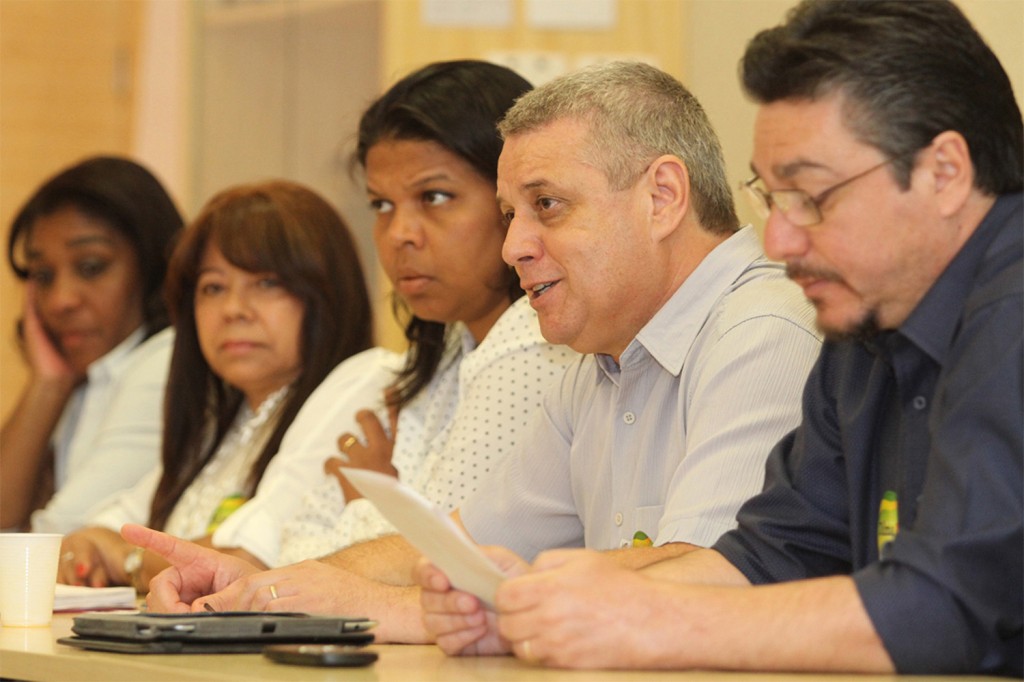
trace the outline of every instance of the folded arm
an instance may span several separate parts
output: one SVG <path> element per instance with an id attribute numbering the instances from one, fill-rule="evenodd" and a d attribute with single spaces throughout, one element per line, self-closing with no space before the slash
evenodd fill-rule
<path id="1" fill-rule="evenodd" d="M 743 578 L 722 556 L 710 551 L 693 553 L 639 572 L 625 570 L 595 552 L 554 552 L 542 556 L 529 574 L 506 582 L 499 591 L 497 602 L 500 632 L 515 653 L 555 667 L 786 670 L 890 672 L 894 669 L 864 610 L 852 581 L 848 578 L 830 578 L 759 587 L 743 586 Z"/>

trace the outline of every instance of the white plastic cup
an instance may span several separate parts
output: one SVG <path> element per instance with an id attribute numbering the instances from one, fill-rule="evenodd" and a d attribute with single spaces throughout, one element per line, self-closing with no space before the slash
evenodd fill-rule
<path id="1" fill-rule="evenodd" d="M 24 533 L 0 533 L 0 623 L 5 626 L 47 626 L 51 623 L 62 534 Z"/>

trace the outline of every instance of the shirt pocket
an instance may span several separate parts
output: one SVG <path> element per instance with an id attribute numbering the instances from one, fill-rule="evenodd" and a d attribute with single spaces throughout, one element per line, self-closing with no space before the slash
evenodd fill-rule
<path id="1" fill-rule="evenodd" d="M 634 510 L 635 525 L 631 530 L 630 538 L 633 546 L 651 546 L 657 536 L 660 520 L 663 514 L 664 505 L 639 507 Z"/>

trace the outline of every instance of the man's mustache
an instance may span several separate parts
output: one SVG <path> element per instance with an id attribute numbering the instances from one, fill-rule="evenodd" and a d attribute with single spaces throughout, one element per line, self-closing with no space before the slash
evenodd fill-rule
<path id="1" fill-rule="evenodd" d="M 833 271 L 808 265 L 798 262 L 788 262 L 786 265 L 786 273 L 789 278 L 794 279 L 813 279 L 837 282 L 841 282 L 842 278 L 839 274 Z"/>

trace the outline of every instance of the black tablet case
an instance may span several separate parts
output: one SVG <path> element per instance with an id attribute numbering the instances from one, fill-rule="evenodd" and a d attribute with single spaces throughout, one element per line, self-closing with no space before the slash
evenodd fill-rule
<path id="1" fill-rule="evenodd" d="M 72 629 L 76 636 L 57 639 L 59 643 L 87 649 L 126 653 L 260 653 L 264 645 L 292 643 L 336 643 L 354 645 L 364 645 L 373 642 L 373 634 L 367 631 L 376 623 L 364 618 L 326 617 L 297 613 L 223 612 L 218 613 L 160 614 L 91 614 L 75 617 Z"/>

